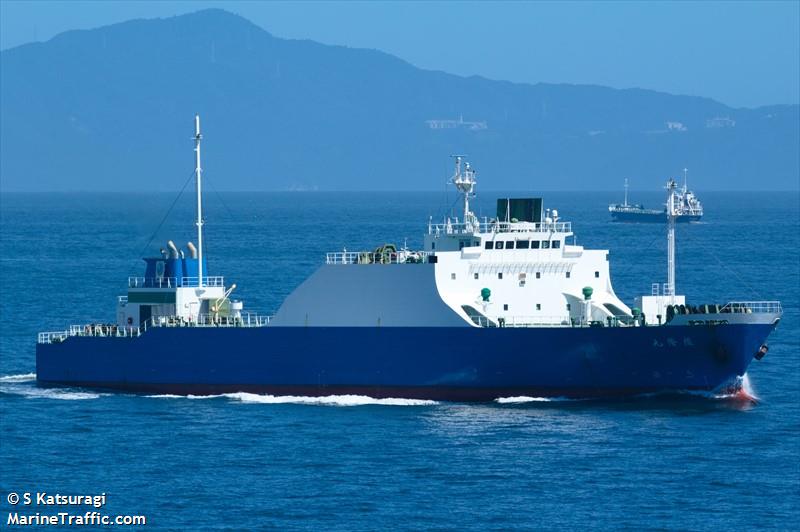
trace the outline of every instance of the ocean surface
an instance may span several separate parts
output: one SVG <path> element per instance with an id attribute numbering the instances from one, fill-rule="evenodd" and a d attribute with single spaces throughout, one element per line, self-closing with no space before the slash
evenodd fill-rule
<path id="1" fill-rule="evenodd" d="M 235 394 L 215 397 L 141 396 L 72 389 L 42 389 L 34 384 L 36 332 L 62 329 L 70 324 L 113 321 L 116 296 L 125 293 L 127 276 L 143 275 L 143 255 L 154 255 L 170 238 L 180 245 L 195 239 L 190 189 L 171 207 L 176 194 L 0 194 L 0 529 L 7 525 L 8 511 L 42 511 L 8 504 L 8 493 L 108 494 L 104 515 L 146 515 L 148 530 L 279 530 L 628 529 L 735 530 L 796 528 L 800 515 L 800 201 L 798 193 L 700 193 L 707 212 L 702 223 L 677 227 L 677 291 L 696 303 L 759 299 L 782 300 L 785 314 L 764 361 L 752 363 L 746 381 L 752 400 L 703 394 L 647 395 L 612 401 L 579 401 L 506 398 L 487 404 L 443 403 L 345 396 L 316 399 Z M 211 275 L 225 275 L 249 310 L 273 313 L 286 295 L 322 262 L 326 251 L 370 249 L 387 242 L 419 247 L 430 216 L 436 220 L 458 205 L 454 193 L 218 193 L 210 189 L 206 196 L 205 250 Z M 607 203 L 621 199 L 613 193 L 548 193 L 544 203 L 572 223 L 580 246 L 609 249 L 614 290 L 627 303 L 666 278 L 666 240 L 663 226 L 610 224 Z M 475 212 L 492 217 L 498 193 L 481 192 Z M 664 194 L 632 194 L 632 199 L 654 207 Z"/>

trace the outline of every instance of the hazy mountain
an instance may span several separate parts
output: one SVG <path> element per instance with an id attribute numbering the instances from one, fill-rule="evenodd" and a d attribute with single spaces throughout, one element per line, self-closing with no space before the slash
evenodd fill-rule
<path id="1" fill-rule="evenodd" d="M 277 38 L 242 18 L 217 9 L 166 19 L 136 20 L 88 31 L 68 31 L 45 43 L 28 44 L 0 53 L 0 174 L 3 190 L 98 189 L 178 189 L 194 168 L 191 137 L 194 112 L 203 116 L 205 173 L 217 189 L 441 189 L 450 170 L 449 153 L 467 153 L 479 172 L 479 189 L 620 189 L 624 177 L 630 178 L 634 188 L 658 188 L 668 175 L 677 175 L 684 166 L 690 167 L 690 180 L 697 189 L 797 189 L 800 172 L 800 108 L 796 105 L 737 110 L 705 98 L 678 96 L 643 90 L 617 90 L 596 86 L 521 84 L 421 70 L 386 53 Z M 559 50 L 534 50 L 530 53 L 555 53 Z"/>

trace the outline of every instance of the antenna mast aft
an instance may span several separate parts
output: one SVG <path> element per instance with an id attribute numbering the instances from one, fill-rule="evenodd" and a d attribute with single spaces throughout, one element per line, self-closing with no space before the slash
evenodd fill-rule
<path id="1" fill-rule="evenodd" d="M 200 118 L 198 114 L 195 117 L 195 137 L 196 167 L 195 171 L 196 177 L 197 223 L 196 221 L 198 236 L 198 287 L 203 288 L 203 262 L 202 215 L 202 198 L 201 177 L 202 173 L 201 164 L 201 151 L 200 144 L 202 137 L 200 131 Z"/>

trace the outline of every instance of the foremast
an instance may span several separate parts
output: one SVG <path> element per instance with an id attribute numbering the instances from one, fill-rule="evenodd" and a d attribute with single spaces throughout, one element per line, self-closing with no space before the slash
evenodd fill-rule
<path id="1" fill-rule="evenodd" d="M 675 305 L 675 224 L 677 213 L 677 207 L 675 199 L 677 184 L 673 179 L 669 179 L 666 186 L 668 192 L 667 209 L 667 238 L 668 242 L 667 265 L 667 293 L 670 299 L 670 305 Z"/>

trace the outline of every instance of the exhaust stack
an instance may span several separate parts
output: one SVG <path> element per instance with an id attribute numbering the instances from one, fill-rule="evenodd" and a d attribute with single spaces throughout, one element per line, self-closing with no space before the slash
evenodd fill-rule
<path id="1" fill-rule="evenodd" d="M 173 241 L 169 240 L 167 243 L 170 253 L 169 252 L 170 258 L 176 259 L 180 256 L 178 250 Z"/>

